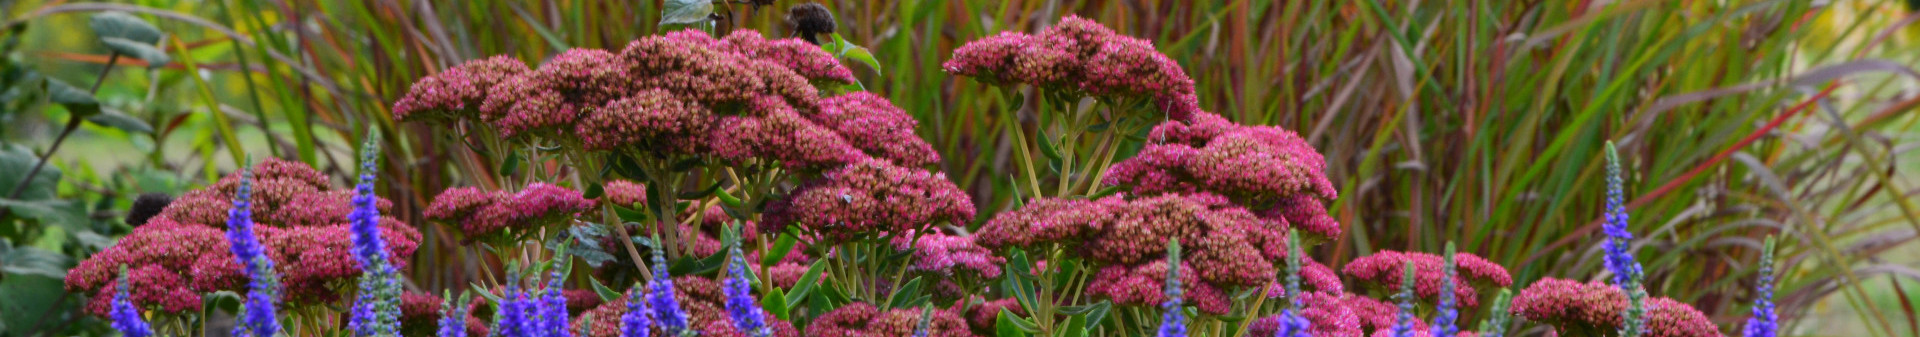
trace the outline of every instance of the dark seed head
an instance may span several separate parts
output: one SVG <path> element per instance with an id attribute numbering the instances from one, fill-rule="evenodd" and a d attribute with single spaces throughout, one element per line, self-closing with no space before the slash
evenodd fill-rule
<path id="1" fill-rule="evenodd" d="M 790 8 L 787 20 L 801 38 L 813 44 L 819 45 L 818 35 L 830 34 L 835 31 L 836 24 L 831 11 L 821 4 L 809 2 L 796 5 Z"/>
<path id="2" fill-rule="evenodd" d="M 161 193 L 145 193 L 138 196 L 134 201 L 124 220 L 127 224 L 137 227 L 144 225 L 149 219 L 158 214 L 173 201 L 173 197 L 167 194 Z"/>

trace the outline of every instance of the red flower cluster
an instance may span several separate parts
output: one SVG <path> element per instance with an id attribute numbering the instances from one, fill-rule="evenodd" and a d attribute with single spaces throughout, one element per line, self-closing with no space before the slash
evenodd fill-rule
<path id="1" fill-rule="evenodd" d="M 719 283 L 713 280 L 694 276 L 673 277 L 675 296 L 693 324 L 690 328 L 702 336 L 717 336 L 746 337 L 734 327 L 725 309 Z M 571 323 L 577 330 L 586 332 L 582 337 L 620 337 L 621 317 L 627 311 L 626 297 L 622 296 L 575 317 Z M 773 317 L 769 312 L 766 319 L 773 331 L 774 337 L 797 337 L 802 335 L 790 322 Z M 650 335 L 665 336 L 656 324 Z M 632 290 L 646 293 L 642 286 Z"/>
<path id="2" fill-rule="evenodd" d="M 1349 293 L 1343 295 L 1340 299 L 1343 305 L 1353 312 L 1358 319 L 1362 328 L 1369 331 L 1391 331 L 1393 326 L 1398 322 L 1399 307 L 1392 303 L 1385 302 L 1364 296 Z M 1417 319 L 1411 322 L 1415 330 L 1427 330 L 1427 323 Z"/>
<path id="3" fill-rule="evenodd" d="M 469 119 L 511 139 L 544 138 L 590 151 L 631 150 L 661 154 L 710 155 L 726 160 L 771 159 L 792 167 L 825 168 L 856 162 L 871 155 L 915 167 L 938 161 L 930 146 L 913 134 L 914 120 L 881 98 L 864 94 L 822 99 L 810 80 L 838 83 L 853 83 L 852 73 L 824 50 L 796 39 L 768 40 L 748 29 L 718 40 L 694 30 L 638 39 L 620 50 L 569 49 L 531 70 L 512 58 L 498 57 L 473 61 L 421 80 L 393 107 L 396 120 Z"/>
<path id="4" fill-rule="evenodd" d="M 1442 285 L 1444 258 L 1433 254 L 1414 252 L 1382 251 L 1353 260 L 1342 269 L 1347 276 L 1367 282 L 1382 289 L 1397 289 L 1401 286 L 1405 263 L 1412 262 L 1415 267 L 1415 293 L 1419 298 L 1429 300 L 1438 298 Z M 1456 253 L 1455 297 L 1462 307 L 1477 307 L 1479 298 L 1477 288 L 1506 287 L 1512 285 L 1512 279 L 1504 267 L 1469 253 Z"/>
<path id="5" fill-rule="evenodd" d="M 1345 289 L 1337 273 L 1329 267 L 1310 259 L 1302 258 L 1303 264 L 1299 274 L 1304 290 L 1309 288 L 1313 291 L 1326 294 L 1343 294 Z M 1267 295 L 1271 298 L 1284 296 L 1285 288 L 1281 282 L 1276 282 L 1267 287 Z"/>
<path id="6" fill-rule="evenodd" d="M 911 235 L 897 236 L 892 243 L 896 251 L 913 252 L 913 263 L 909 267 L 910 271 L 939 274 L 944 278 L 963 272 L 980 277 L 983 280 L 997 278 L 1001 275 L 1000 265 L 1006 262 L 1004 258 L 993 255 L 992 251 L 978 244 L 973 235 L 957 235 L 947 234 L 937 230 L 931 230 L 925 235 L 915 238 Z M 910 247 L 908 240 L 913 240 Z"/>
<path id="7" fill-rule="evenodd" d="M 999 248 L 1012 246 L 1033 247 L 1049 244 L 1062 244 L 1097 265 L 1118 265 L 1125 270 L 1164 260 L 1167 239 L 1178 238 L 1186 250 L 1185 260 L 1196 272 L 1191 274 L 1211 287 L 1226 289 L 1267 285 L 1273 282 L 1279 266 L 1286 256 L 1285 233 L 1278 223 L 1263 220 L 1215 195 L 1202 193 L 1191 195 L 1164 195 L 1127 200 L 1122 195 L 1093 200 L 1038 199 L 1018 210 L 1002 213 L 980 228 L 978 240 L 988 247 Z M 1156 286 L 1165 274 L 1140 274 Z M 1191 301 L 1205 306 L 1208 302 L 1193 290 Z M 1159 288 L 1146 287 L 1140 289 L 1158 295 Z M 1158 305 L 1158 301 L 1129 302 Z M 1123 274 L 1117 270 L 1109 274 L 1116 278 Z M 1200 282 L 1188 282 L 1188 286 L 1198 286 Z"/>
<path id="8" fill-rule="evenodd" d="M 1052 90 L 1077 91 L 1088 95 L 1115 98 L 1150 97 L 1158 109 L 1176 120 L 1183 120 L 1200 111 L 1194 89 L 1194 82 L 1176 62 L 1155 50 L 1151 42 L 1119 34 L 1093 21 L 1076 16 L 1068 16 L 1056 25 L 1033 35 L 1011 32 L 970 42 L 957 48 L 952 58 L 942 65 L 947 72 L 997 84 L 1025 84 Z"/>
<path id="9" fill-rule="evenodd" d="M 608 182 L 603 186 L 607 201 L 617 205 L 631 207 L 635 205 L 645 204 L 647 200 L 647 190 L 646 185 L 626 180 L 613 180 Z"/>
<path id="10" fill-rule="evenodd" d="M 1087 294 L 1111 300 L 1114 305 L 1156 306 L 1167 301 L 1165 294 L 1168 265 L 1166 261 L 1154 261 L 1137 266 L 1111 265 L 1102 268 L 1092 278 L 1086 289 Z M 1183 294 L 1183 300 L 1205 312 L 1218 315 L 1227 313 L 1231 308 L 1232 300 L 1224 290 L 1206 282 L 1196 282 L 1200 279 L 1194 274 L 1194 264 L 1182 262 L 1180 266 L 1180 275 Z"/>
<path id="11" fill-rule="evenodd" d="M 1341 225 L 1329 216 L 1322 201 L 1337 198 L 1337 193 L 1324 171 L 1326 164 L 1324 157 L 1292 131 L 1270 126 L 1242 126 L 1210 113 L 1194 114 L 1191 122 L 1167 121 L 1151 130 L 1147 144 L 1137 156 L 1115 164 L 1104 182 L 1109 185 L 1129 186 L 1135 194 L 1183 193 L 1207 192 L 1227 196 L 1263 217 L 1285 222 L 1289 228 L 1297 228 L 1317 241 L 1338 237 L 1342 231 Z"/>
<path id="12" fill-rule="evenodd" d="M 1627 297 L 1618 287 L 1598 282 L 1584 283 L 1566 279 L 1544 278 L 1532 284 L 1515 296 L 1510 308 L 1511 312 L 1528 320 L 1554 325 L 1562 336 L 1574 332 L 1611 332 L 1619 329 L 1623 319 L 1621 315 L 1629 306 Z M 1717 326 L 1699 311 L 1684 303 L 1663 297 L 1654 297 L 1646 300 L 1645 332 L 1648 337 L 1695 337 L 1720 336 Z"/>
<path id="13" fill-rule="evenodd" d="M 1339 293 L 1328 293 L 1310 292 L 1303 297 L 1301 315 L 1311 323 L 1311 336 L 1322 337 L 1363 337 L 1360 318 L 1343 301 Z M 1249 332 L 1246 336 L 1275 336 L 1280 325 L 1279 314 L 1254 321 L 1248 327 Z"/>
<path id="14" fill-rule="evenodd" d="M 531 183 L 518 192 L 488 191 L 473 187 L 447 189 L 435 198 L 424 213 L 428 219 L 458 225 L 469 241 L 492 238 L 508 228 L 520 231 L 566 223 L 577 213 L 595 208 L 596 201 L 583 198 L 581 193 L 570 189 L 544 183 Z"/>
<path id="15" fill-rule="evenodd" d="M 120 265 L 129 266 L 134 304 L 167 312 L 198 311 L 202 294 L 223 290 L 245 292 L 247 276 L 233 256 L 223 235 L 228 209 L 239 182 L 238 175 L 231 175 L 203 189 L 191 191 L 113 245 L 81 262 L 65 278 L 68 291 L 97 294 L 88 305 L 89 312 L 105 316 Z M 333 189 L 324 175 L 302 164 L 269 158 L 255 166 L 251 206 L 258 236 L 281 278 L 286 303 L 297 305 L 334 303 L 361 273 L 358 263 L 350 254 L 352 245 L 346 218 L 351 208 L 350 191 Z M 396 263 L 403 265 L 416 249 L 421 235 L 412 227 L 388 216 L 381 219 L 381 232 Z M 390 207 L 387 201 L 379 200 L 380 208 Z"/>
<path id="16" fill-rule="evenodd" d="M 800 225 L 804 229 L 834 241 L 883 233 L 905 233 L 926 228 L 937 220 L 963 224 L 976 214 L 971 199 L 942 174 L 897 166 L 881 160 L 870 159 L 825 172 L 821 177 L 803 184 L 785 196 L 769 202 L 760 224 L 762 233 L 780 232 L 788 225 Z"/>
<path id="17" fill-rule="evenodd" d="M 923 314 L 922 309 L 902 308 L 882 312 L 872 305 L 862 302 L 853 302 L 817 317 L 805 330 L 807 336 L 879 337 L 914 336 Z M 931 319 L 926 336 L 935 337 L 973 337 L 967 322 L 952 308 L 932 311 Z"/>
<path id="18" fill-rule="evenodd" d="M 980 297 L 976 296 L 969 301 L 981 301 L 967 307 L 966 319 L 970 327 L 976 334 L 985 335 L 994 335 L 998 315 L 1003 309 L 1017 316 L 1025 317 L 1027 313 L 1015 298 L 1006 298 L 988 301 L 984 301 Z M 967 305 L 966 301 L 956 301 L 955 306 Z"/>

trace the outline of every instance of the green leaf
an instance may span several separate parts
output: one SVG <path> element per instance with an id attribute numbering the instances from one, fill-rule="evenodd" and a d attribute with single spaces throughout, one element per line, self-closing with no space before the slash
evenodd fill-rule
<path id="1" fill-rule="evenodd" d="M 662 16 L 658 26 L 664 26 L 676 24 L 699 24 L 708 21 L 713 11 L 712 1 L 708 0 L 666 0 L 662 8 Z"/>
<path id="2" fill-rule="evenodd" d="M 762 263 L 763 266 L 773 266 L 782 260 L 792 252 L 792 248 L 797 242 L 797 236 L 784 232 L 774 241 L 773 245 L 768 252 L 763 252 Z"/>
<path id="3" fill-rule="evenodd" d="M 1086 337 L 1088 332 L 1086 326 L 1087 317 L 1079 315 L 1075 315 L 1069 317 L 1065 326 L 1062 330 L 1059 335 L 1063 337 Z"/>
<path id="4" fill-rule="evenodd" d="M 807 298 L 817 285 L 822 274 L 826 268 L 826 259 L 816 259 L 814 262 L 798 281 L 791 290 L 787 291 L 785 301 L 791 305 L 796 305 L 801 304 L 803 299 Z"/>
<path id="5" fill-rule="evenodd" d="M 995 328 L 997 337 L 1025 337 L 1031 334 L 1040 331 L 1035 324 L 1019 317 L 1003 307 L 996 318 Z"/>
<path id="6" fill-rule="evenodd" d="M 785 301 L 786 298 L 781 289 L 777 287 L 769 287 L 767 292 L 763 297 L 761 301 L 764 310 L 772 314 L 780 320 L 789 320 L 788 305 Z"/>
<path id="7" fill-rule="evenodd" d="M 856 45 L 848 44 L 843 46 L 847 50 L 842 54 L 842 58 L 858 62 L 867 66 L 871 69 L 878 75 L 882 73 L 881 66 L 871 51 L 866 48 Z"/>
<path id="8" fill-rule="evenodd" d="M 93 15 L 90 19 L 89 25 L 99 38 L 118 38 L 151 45 L 158 43 L 162 34 L 156 27 L 144 20 L 127 13 L 119 12 L 104 12 Z"/>
<path id="9" fill-rule="evenodd" d="M 128 56 L 148 61 L 148 68 L 158 68 L 170 62 L 171 58 L 163 51 L 152 44 L 142 43 L 128 39 L 115 37 L 102 37 L 101 42 L 114 52 Z"/>
<path id="10" fill-rule="evenodd" d="M 0 193 L 12 192 L 24 179 L 26 175 L 38 161 L 38 157 L 25 147 L 18 144 L 0 144 Z M 26 181 L 27 185 L 16 200 L 32 200 L 49 199 L 54 197 L 58 182 L 62 175 L 61 170 L 55 166 L 49 165 L 43 167 L 41 171 L 33 177 L 32 181 Z"/>
<path id="11" fill-rule="evenodd" d="M 104 109 L 98 114 L 86 117 L 86 120 L 95 124 L 135 133 L 150 134 L 154 131 L 149 124 L 139 119 L 129 116 L 114 109 Z"/>
<path id="12" fill-rule="evenodd" d="M 921 277 L 914 277 L 887 297 L 890 299 L 887 306 L 883 310 L 899 308 L 907 308 L 909 300 L 919 295 L 922 281 Z"/>
<path id="13" fill-rule="evenodd" d="M 714 254 L 697 260 L 690 258 L 682 258 L 673 263 L 669 269 L 670 273 L 674 275 L 698 275 L 707 274 L 720 269 L 727 260 L 729 251 L 724 249 Z"/>
<path id="14" fill-rule="evenodd" d="M 621 297 L 621 293 L 612 289 L 604 284 L 597 278 L 589 276 L 588 278 L 595 292 L 603 302 L 610 302 Z"/>
<path id="15" fill-rule="evenodd" d="M 66 228 L 83 228 L 88 224 L 84 209 L 76 202 L 72 200 L 50 199 L 24 200 L 0 198 L 0 206 L 9 208 L 13 214 L 23 218 L 33 219 L 45 225 L 55 225 Z"/>
<path id="16" fill-rule="evenodd" d="M 99 113 L 100 105 L 96 98 L 89 92 L 75 87 L 57 79 L 47 78 L 46 88 L 50 101 L 64 106 L 73 114 L 84 117 Z"/>
<path id="17" fill-rule="evenodd" d="M 9 276 L 20 275 L 36 275 L 56 279 L 64 279 L 67 271 L 73 263 L 72 258 L 62 254 L 30 246 L 14 248 L 8 243 L 0 240 L 0 272 Z"/>

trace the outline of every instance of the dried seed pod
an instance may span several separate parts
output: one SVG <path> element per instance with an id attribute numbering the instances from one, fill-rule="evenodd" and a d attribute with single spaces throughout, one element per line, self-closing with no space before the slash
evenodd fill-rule
<path id="1" fill-rule="evenodd" d="M 807 41 L 816 45 L 821 44 L 816 34 L 830 34 L 835 31 L 836 23 L 831 11 L 819 3 L 808 2 L 790 7 L 787 19 L 788 24 L 795 30 L 795 34 Z"/>

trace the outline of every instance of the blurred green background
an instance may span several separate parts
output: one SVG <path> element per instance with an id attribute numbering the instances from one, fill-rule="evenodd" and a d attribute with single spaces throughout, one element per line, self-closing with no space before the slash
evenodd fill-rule
<path id="1" fill-rule="evenodd" d="M 1746 317 L 1759 243 L 1769 233 L 1783 236 L 1779 301 L 1790 332 L 1812 336 L 1920 336 L 1913 301 L 1920 296 L 1920 210 L 1915 106 L 1920 103 L 1920 17 L 1906 1 L 1633 1 L 1377 0 L 1329 1 L 1202 0 L 1198 1 L 840 1 L 827 1 L 848 40 L 874 50 L 882 69 L 852 66 L 866 86 L 920 118 L 919 130 L 946 158 L 940 168 L 975 197 L 984 219 L 1009 207 L 1013 141 L 999 111 L 1016 107 L 996 88 L 945 73 L 939 67 L 957 45 L 1002 31 L 1035 31 L 1069 14 L 1087 16 L 1127 34 L 1151 40 L 1196 78 L 1203 108 L 1242 122 L 1284 126 L 1303 135 L 1326 155 L 1341 196 L 1332 209 L 1352 234 L 1313 253 L 1331 266 L 1378 249 L 1438 251 L 1446 240 L 1511 268 L 1520 284 L 1545 276 L 1588 279 L 1601 276 L 1597 236 L 1603 194 L 1602 143 L 1615 140 L 1628 162 L 1628 196 L 1653 294 L 1692 303 L 1733 333 Z M 394 123 L 387 110 L 415 79 L 467 60 L 505 53 L 534 62 L 569 48 L 618 48 L 635 37 L 658 33 L 659 1 L 476 0 L 472 1 L 0 1 L 6 66 L 85 87 L 95 84 L 109 52 L 86 30 L 88 15 L 106 10 L 135 13 L 170 34 L 162 46 L 174 61 L 152 70 L 123 57 L 96 94 L 102 104 L 153 126 L 147 134 L 86 123 L 62 146 L 48 166 L 59 170 L 56 215 L 20 211 L 0 221 L 8 274 L 0 274 L 0 335 L 100 332 L 45 275 L 25 272 L 69 266 L 128 230 L 118 219 L 133 195 L 144 192 L 177 193 L 206 183 L 233 167 L 239 153 L 303 160 L 346 182 L 361 132 L 371 125 L 388 134 L 382 193 L 396 203 L 396 215 L 418 226 L 427 199 L 446 187 L 489 184 L 458 173 L 468 152 L 433 125 Z M 69 113 L 26 90 L 0 101 L 0 141 L 39 153 L 56 139 Z M 468 276 L 456 244 L 437 226 L 421 226 L 426 239 L 409 275 L 429 291 L 462 286 Z M 721 30 L 750 29 L 787 37 L 784 0 L 765 7 L 724 3 Z"/>

